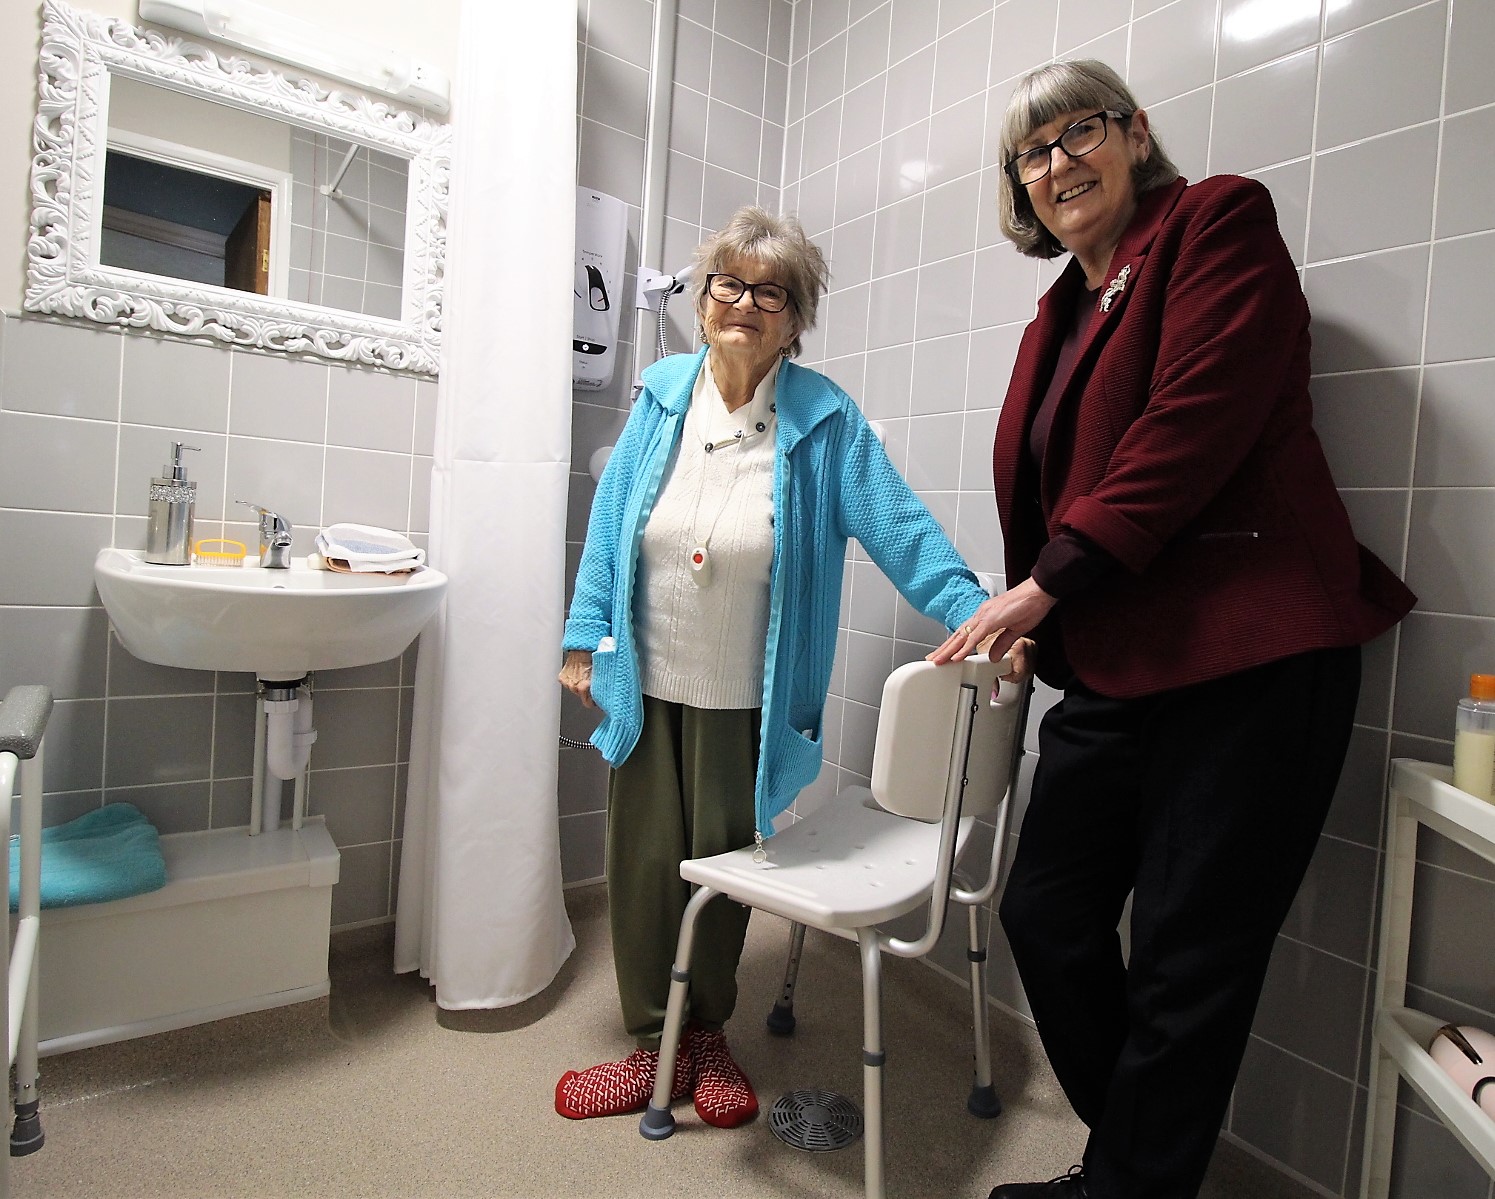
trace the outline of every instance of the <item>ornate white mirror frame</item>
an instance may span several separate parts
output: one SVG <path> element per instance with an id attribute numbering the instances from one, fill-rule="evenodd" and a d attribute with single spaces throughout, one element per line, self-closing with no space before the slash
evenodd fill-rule
<path id="1" fill-rule="evenodd" d="M 451 128 L 357 93 L 337 92 L 240 58 L 223 58 L 203 46 L 45 0 L 39 65 L 39 106 L 34 131 L 25 309 L 190 336 L 209 336 L 228 344 L 299 353 L 434 375 L 439 368 Z M 109 83 L 111 72 L 270 117 L 397 155 L 409 162 L 402 314 L 399 321 L 100 265 L 96 248 L 102 211 Z"/>

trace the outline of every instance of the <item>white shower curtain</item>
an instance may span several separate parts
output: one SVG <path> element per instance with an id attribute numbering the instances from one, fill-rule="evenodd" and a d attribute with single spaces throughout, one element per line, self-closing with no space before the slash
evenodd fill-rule
<path id="1" fill-rule="evenodd" d="M 560 691 L 556 681 L 564 601 L 565 522 L 570 454 L 570 389 L 575 187 L 576 10 L 573 4 L 462 0 L 459 60 L 453 108 L 454 140 L 444 330 L 432 491 L 430 561 L 451 577 L 444 612 L 423 634 L 419 660 L 396 930 L 395 971 L 421 970 L 444 1008 L 497 1007 L 521 1002 L 547 986 L 576 944 L 562 902 L 556 786 Z"/>

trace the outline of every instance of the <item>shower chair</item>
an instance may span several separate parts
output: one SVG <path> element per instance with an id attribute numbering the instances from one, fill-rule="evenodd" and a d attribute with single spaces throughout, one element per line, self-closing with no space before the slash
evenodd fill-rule
<path id="1" fill-rule="evenodd" d="M 11 687 L 0 707 L 0 819 L 8 843 L 11 831 L 15 779 L 20 776 L 19 855 L 20 884 L 13 945 L 10 919 L 0 923 L 0 959 L 6 964 L 8 985 L 4 1014 L 0 1018 L 14 1075 L 13 1101 L 15 1116 L 8 1151 L 0 1146 L 0 1199 L 9 1196 L 8 1159 L 40 1150 L 44 1140 L 38 1112 L 38 940 L 40 921 L 40 874 L 42 818 L 43 736 L 52 705 L 51 690 L 40 686 Z M 3 873 L 5 892 L 9 894 L 9 853 Z"/>
<path id="2" fill-rule="evenodd" d="M 791 921 L 791 944 L 783 991 L 767 1021 L 770 1031 L 785 1035 L 794 1029 L 793 994 L 806 925 L 859 942 L 863 980 L 864 1183 L 867 1199 L 884 1199 L 882 1102 L 884 1054 L 881 1012 L 881 955 L 922 958 L 940 941 L 949 899 L 967 907 L 976 1078 L 966 1105 L 972 1114 L 989 1119 L 1002 1111 L 991 1077 L 981 911 L 996 891 L 1017 783 L 1032 682 L 999 682 L 1010 663 L 976 656 L 938 667 L 921 660 L 896 669 L 885 682 L 869 787 L 851 786 L 763 844 L 681 863 L 680 875 L 697 887 L 682 917 L 654 1092 L 639 1129 L 647 1139 L 662 1140 L 675 1131 L 669 1098 L 675 1058 L 680 1046 L 696 922 L 704 906 L 720 895 Z M 955 872 L 979 817 L 994 825 L 990 852 L 973 889 Z M 883 926 L 926 908 L 921 934 L 906 940 Z"/>

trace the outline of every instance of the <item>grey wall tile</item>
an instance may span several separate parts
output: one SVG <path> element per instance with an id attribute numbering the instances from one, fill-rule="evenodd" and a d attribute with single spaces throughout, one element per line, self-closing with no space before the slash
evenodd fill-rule
<path id="1" fill-rule="evenodd" d="M 1450 739 L 1455 705 L 1464 692 L 1470 673 L 1487 672 L 1495 657 L 1495 621 L 1481 618 L 1414 611 L 1402 622 L 1393 721 L 1394 730 L 1429 738 Z"/>
<path id="2" fill-rule="evenodd" d="M 109 788 L 205 780 L 210 777 L 213 713 L 213 699 L 210 695 L 167 698 L 116 698 L 109 702 L 104 783 Z"/>
<path id="3" fill-rule="evenodd" d="M 1488 552 L 1490 519 L 1495 516 L 1495 490 L 1483 488 L 1444 488 L 1413 491 L 1406 579 L 1425 610 L 1495 617 L 1495 594 L 1490 590 L 1495 581 L 1495 561 Z"/>
<path id="4" fill-rule="evenodd" d="M 1361 1037 L 1361 1016 L 1368 971 L 1365 967 L 1281 937 L 1272 955 L 1252 1034 L 1296 1056 L 1315 1063 L 1348 1080 L 1356 1076 Z"/>
<path id="5" fill-rule="evenodd" d="M 1254 176 L 1271 191 L 1278 218 L 1279 229 L 1295 263 L 1300 266 L 1304 264 L 1311 169 L 1310 162 L 1306 159 L 1255 172 Z"/>
<path id="6" fill-rule="evenodd" d="M 39 415 L 24 412 L 0 411 L 0 507 L 45 509 L 112 514 L 114 506 L 114 467 L 117 426 L 108 422 Z"/>
<path id="7" fill-rule="evenodd" d="M 1372 919 L 1376 905 L 1377 851 L 1330 837 L 1321 837 L 1304 881 L 1282 930 L 1283 935 L 1352 962 L 1366 963 L 1372 942 Z"/>
<path id="8" fill-rule="evenodd" d="M 108 517 L 39 511 L 15 510 L 6 515 L 9 551 L 27 564 L 27 569 L 0 572 L 0 605 L 89 606 L 97 603 L 92 570 L 98 550 L 110 544 L 110 521 Z"/>
<path id="9" fill-rule="evenodd" d="M 323 465 L 326 452 L 323 446 L 232 436 L 228 439 L 225 494 L 230 503 L 224 511 L 231 518 L 253 518 L 253 514 L 232 501 L 244 500 L 274 510 L 291 522 L 299 535 L 309 529 L 313 536 L 322 523 Z M 310 541 L 304 541 L 308 549 L 297 548 L 296 553 L 309 553 Z"/>
<path id="10" fill-rule="evenodd" d="M 396 738 L 399 715 L 399 695 L 396 689 L 318 692 L 314 701 L 314 722 L 319 736 L 313 749 L 312 768 L 321 770 L 345 767 L 390 764 L 396 761 Z"/>
<path id="11" fill-rule="evenodd" d="M 339 367 L 332 370 L 329 380 L 327 439 L 331 445 L 362 449 L 395 451 L 407 454 L 411 453 L 416 404 L 416 381 L 409 376 Z"/>
<path id="12" fill-rule="evenodd" d="M 308 788 L 309 813 L 323 816 L 336 845 L 341 849 L 351 846 L 388 841 L 392 833 L 395 769 L 392 765 L 311 771 Z"/>
<path id="13" fill-rule="evenodd" d="M 1413 434 L 1417 428 L 1419 371 L 1415 368 L 1316 377 L 1312 382 L 1315 428 L 1324 446 L 1335 480 L 1342 487 L 1408 487 L 1411 479 Z"/>
<path id="14" fill-rule="evenodd" d="M 1182 175 L 1191 180 L 1205 177 L 1210 150 L 1213 88 L 1204 87 L 1152 106 L 1149 110 L 1165 148 Z"/>
<path id="15" fill-rule="evenodd" d="M 949 32 L 944 32 L 936 44 L 935 74 L 930 109 L 937 112 L 965 99 L 984 93 L 988 80 L 993 33 L 992 14 L 987 11 Z M 945 21 L 946 5 L 941 5 L 941 24 Z"/>
<path id="16" fill-rule="evenodd" d="M 931 117 L 926 176 L 931 187 L 979 172 L 982 165 L 982 141 L 973 136 L 973 131 L 980 127 L 985 117 L 986 96 L 984 92 L 969 97 L 937 112 Z M 972 234 L 976 225 L 972 220 Z"/>
<path id="17" fill-rule="evenodd" d="M 1447 112 L 1456 112 L 1495 101 L 1495 77 L 1489 69 L 1488 48 L 1495 43 L 1495 9 L 1476 0 L 1456 0 L 1452 11 L 1451 32 L 1448 43 L 1448 72 L 1446 106 Z"/>
<path id="18" fill-rule="evenodd" d="M 1491 463 L 1495 463 L 1495 360 L 1488 360 L 1432 366 L 1423 371 L 1422 398 L 1417 428 L 1415 484 L 1420 487 L 1475 487 L 1487 485 L 1491 479 Z"/>
<path id="19" fill-rule="evenodd" d="M 1485 967 L 1494 948 L 1495 930 L 1487 920 L 1460 922 L 1458 936 L 1448 936 L 1444 913 L 1487 911 L 1495 888 L 1489 881 L 1456 871 L 1420 863 L 1416 871 L 1416 900 L 1412 909 L 1408 979 L 1433 992 L 1486 1012 L 1495 1008 L 1495 982 Z"/>
<path id="20" fill-rule="evenodd" d="M 1495 232 L 1435 243 L 1428 302 L 1426 356 L 1428 362 L 1495 357 L 1495 322 L 1488 318 L 1495 303 Z"/>
<path id="21" fill-rule="evenodd" d="M 1214 49 L 1217 20 L 1217 0 L 1178 0 L 1178 2 L 1133 21 L 1128 82 L 1144 107 L 1209 84 L 1214 79 Z"/>
<path id="22" fill-rule="evenodd" d="M 846 64 L 846 89 L 850 92 L 886 71 L 890 58 L 890 29 L 893 4 L 881 4 L 852 25 L 848 29 Z"/>
<path id="23" fill-rule="evenodd" d="M 1055 37 L 1058 25 L 1058 7 L 1050 0 L 1006 0 L 994 10 L 994 31 L 989 78 L 994 82 L 1007 80 L 1053 57 Z"/>
<path id="24" fill-rule="evenodd" d="M 1372 24 L 1326 43 L 1319 103 L 1318 147 L 1326 148 L 1436 118 L 1439 112 L 1446 13 L 1443 3 L 1417 8 L 1388 20 Z M 1396 71 L 1386 69 L 1389 62 L 1401 64 Z"/>
<path id="25" fill-rule="evenodd" d="M 916 338 L 940 337 L 968 330 L 971 326 L 970 318 L 975 254 L 967 253 L 924 266 L 920 270 L 919 308 L 916 318 Z"/>
<path id="26" fill-rule="evenodd" d="M 1495 182 L 1495 117 L 1495 107 L 1452 117 L 1444 123 L 1439 163 L 1440 182 L 1435 230 L 1439 238 L 1489 230 L 1495 226 L 1495 217 L 1487 198 Z"/>
<path id="27" fill-rule="evenodd" d="M 1391 1199 L 1420 1199 L 1437 1195 L 1441 1199 L 1487 1199 L 1490 1180 L 1444 1125 L 1424 1115 L 1403 1111 L 1398 1116 L 1392 1160 Z"/>
<path id="28" fill-rule="evenodd" d="M 54 700 L 103 698 L 105 692 L 109 621 L 101 608 L 10 608 L 0 613 L 0 690 L 19 685 L 44 685 L 51 689 Z"/>
<path id="29" fill-rule="evenodd" d="M 340 851 L 341 860 L 339 883 L 333 888 L 331 921 L 333 928 L 383 918 L 390 913 L 391 861 L 391 846 L 387 843 L 349 847 Z"/>
<path id="30" fill-rule="evenodd" d="M 1430 240 L 1432 228 L 1432 204 L 1438 154 L 1438 125 L 1430 123 L 1320 154 L 1315 165 L 1307 259 L 1318 261 Z M 1376 203 L 1364 203 L 1367 194 L 1376 196 Z"/>
<path id="31" fill-rule="evenodd" d="M 121 419 L 132 423 L 223 432 L 227 430 L 229 369 L 231 357 L 218 346 L 193 344 L 170 339 L 134 335 L 123 339 L 121 406 Z"/>
<path id="32" fill-rule="evenodd" d="M 762 121 L 760 117 L 714 100 L 709 101 L 706 149 L 707 159 L 715 165 L 745 176 L 756 177 L 762 133 Z"/>
<path id="33" fill-rule="evenodd" d="M 598 811 L 584 814 L 562 817 L 561 822 L 561 862 L 563 883 L 569 886 L 602 878 L 605 870 L 605 839 L 606 825 L 605 814 Z"/>
<path id="34" fill-rule="evenodd" d="M 119 418 L 122 335 L 85 323 L 55 320 L 10 318 L 6 322 L 5 353 L 0 368 L 0 405 L 8 410 L 108 420 Z"/>
<path id="35" fill-rule="evenodd" d="M 1056 49 L 1061 56 L 1069 57 L 1068 51 L 1101 35 L 1126 25 L 1131 15 L 1131 0 L 1060 0 L 1056 36 Z"/>
<path id="36" fill-rule="evenodd" d="M 1233 1099 L 1229 1128 L 1235 1135 L 1333 1193 L 1341 1193 L 1354 1097 L 1354 1084 L 1253 1037 L 1248 1045 Z"/>
<path id="37" fill-rule="evenodd" d="M 1308 268 L 1305 273 L 1305 289 L 1313 315 L 1314 369 L 1331 372 L 1406 365 L 1420 361 L 1423 321 L 1427 291 L 1427 246 L 1388 251 Z"/>
<path id="38" fill-rule="evenodd" d="M 1319 14 L 1310 4 L 1262 6 L 1249 0 L 1222 0 L 1217 71 L 1220 78 L 1224 78 L 1294 52 L 1317 41 L 1319 37 Z"/>
<path id="39" fill-rule="evenodd" d="M 591 47 L 586 58 L 582 113 L 588 119 L 639 137 L 644 136 L 647 120 L 649 78 L 647 69 Z"/>
<path id="40" fill-rule="evenodd" d="M 278 440 L 321 443 L 325 439 L 329 366 L 247 351 L 233 351 L 232 358 L 231 406 L 228 426 L 230 433 L 240 436 L 274 438 Z"/>
<path id="41" fill-rule="evenodd" d="M 1214 89 L 1213 139 L 1211 144 L 1210 169 L 1216 172 L 1247 172 L 1307 154 L 1313 145 L 1314 97 L 1318 73 L 1318 50 L 1311 48 L 1280 61 L 1220 82 Z M 1168 131 L 1162 130 L 1166 145 Z"/>

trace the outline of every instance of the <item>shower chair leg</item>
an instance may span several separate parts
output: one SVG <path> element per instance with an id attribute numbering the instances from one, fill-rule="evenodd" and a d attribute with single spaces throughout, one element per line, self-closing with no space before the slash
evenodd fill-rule
<path id="1" fill-rule="evenodd" d="M 795 1032 L 796 1020 L 793 1009 L 798 970 L 802 957 L 806 926 L 802 923 L 792 921 L 790 945 L 784 979 L 779 998 L 766 1019 L 767 1028 L 773 1035 L 788 1036 Z"/>
<path id="2" fill-rule="evenodd" d="M 980 933 L 980 907 L 968 904 L 968 958 L 973 1009 L 974 1065 L 975 1074 L 973 1086 L 967 1101 L 967 1107 L 971 1114 L 984 1119 L 996 1118 L 1004 1109 L 993 1085 L 991 1061 L 986 973 L 987 951 Z"/>
<path id="3" fill-rule="evenodd" d="M 659 1060 L 653 1094 L 640 1124 L 640 1135 L 651 1140 L 664 1140 L 675 1131 L 675 1121 L 670 1106 L 675 1063 L 681 1044 L 690 977 L 689 970 L 697 921 L 705 904 L 722 893 L 701 885 L 687 904 L 681 924 L 661 1040 Z"/>

